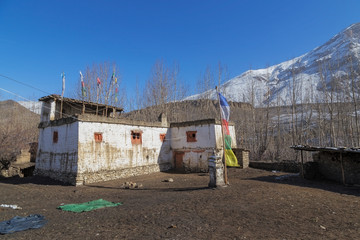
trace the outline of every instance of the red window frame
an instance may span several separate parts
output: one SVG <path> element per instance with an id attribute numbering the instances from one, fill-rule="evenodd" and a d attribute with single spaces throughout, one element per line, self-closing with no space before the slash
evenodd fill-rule
<path id="1" fill-rule="evenodd" d="M 140 131 L 131 131 L 131 143 L 135 145 L 138 144 L 142 144 L 142 132 Z"/>
<path id="2" fill-rule="evenodd" d="M 103 133 L 95 132 L 94 135 L 95 142 L 98 143 L 102 142 L 103 139 L 102 134 Z"/>
<path id="3" fill-rule="evenodd" d="M 197 142 L 196 135 L 197 135 L 197 131 L 188 131 L 186 132 L 187 138 L 187 142 Z"/>
<path id="4" fill-rule="evenodd" d="M 167 134 L 163 133 L 161 134 L 160 135 L 160 141 L 163 142 L 165 141 L 166 135 Z"/>

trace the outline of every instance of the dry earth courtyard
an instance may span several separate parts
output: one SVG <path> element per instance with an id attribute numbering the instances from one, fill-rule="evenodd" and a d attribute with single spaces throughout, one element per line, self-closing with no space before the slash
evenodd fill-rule
<path id="1" fill-rule="evenodd" d="M 0 204 L 18 204 L 22 210 L 15 210 L 8 208 L 0 208 L 0 222 L 18 216 L 27 216 L 31 214 L 43 214 L 48 221 L 44 227 L 0 236 L 1 239 L 358 239 L 360 235 L 360 188 L 355 186 L 347 187 L 337 183 L 320 180 L 310 181 L 295 175 L 288 177 L 277 177 L 288 173 L 273 172 L 249 168 L 247 169 L 229 169 L 229 186 L 221 189 L 208 188 L 209 174 L 197 174 L 157 173 L 76 187 L 63 185 L 47 178 L 36 177 L 0 179 Z M 100 209 L 88 212 L 79 213 L 65 212 L 56 208 L 62 204 L 81 203 L 101 198 L 113 202 L 124 202 L 121 206 Z M 144 185 L 138 189 L 124 189 L 123 184 L 126 180 Z M 174 182 L 165 182 L 165 180 L 173 177 Z"/>

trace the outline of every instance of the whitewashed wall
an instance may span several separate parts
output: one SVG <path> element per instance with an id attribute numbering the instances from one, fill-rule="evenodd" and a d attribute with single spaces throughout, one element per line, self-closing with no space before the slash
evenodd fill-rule
<path id="1" fill-rule="evenodd" d="M 177 127 L 172 127 L 171 130 L 171 147 L 174 149 L 195 149 L 208 148 L 212 148 L 214 147 L 216 142 L 215 137 L 214 124 L 207 124 L 205 125 Z M 197 131 L 196 136 L 197 141 L 195 142 L 187 142 L 187 137 L 186 132 L 188 131 Z"/>
<path id="2" fill-rule="evenodd" d="M 70 124 L 66 124 L 59 126 L 51 126 L 44 128 L 40 128 L 39 137 L 38 148 L 36 162 L 36 170 L 39 174 L 49 176 L 62 181 L 69 182 L 73 181 L 76 176 L 77 171 L 78 137 L 78 122 L 74 122 Z M 58 132 L 58 139 L 57 143 L 53 143 L 53 134 L 54 130 Z M 69 181 L 65 181 L 66 178 L 71 178 Z"/>
<path id="3" fill-rule="evenodd" d="M 168 128 L 164 127 L 151 127 L 117 124 L 94 122 L 79 122 L 79 149 L 78 174 L 84 178 L 84 182 L 93 182 L 114 179 L 131 175 L 139 175 L 143 170 L 143 174 L 162 170 L 161 167 L 167 168 L 171 168 L 170 162 L 172 155 L 170 149 L 170 145 L 169 141 L 160 142 L 160 134 L 167 134 L 166 138 L 169 138 Z M 142 144 L 132 144 L 131 139 L 131 131 L 142 131 Z M 99 143 L 95 142 L 94 133 L 102 133 L 102 142 Z"/>
<path id="4" fill-rule="evenodd" d="M 208 157 L 212 155 L 213 152 L 216 147 L 216 143 L 215 132 L 214 124 L 206 124 L 202 125 L 198 125 L 178 127 L 171 127 L 171 146 L 175 155 L 178 151 L 178 153 L 184 153 L 183 158 L 183 164 L 180 170 L 184 170 L 187 172 L 208 171 Z M 187 142 L 187 131 L 196 131 L 196 142 Z M 177 168 L 180 166 L 176 166 L 176 159 L 174 159 L 174 163 Z"/>
<path id="5" fill-rule="evenodd" d="M 216 137 L 216 146 L 219 150 L 221 148 L 222 150 L 223 145 L 221 125 L 215 125 Z M 232 142 L 231 146 L 232 148 L 236 148 L 237 146 L 235 130 L 235 127 L 233 125 L 229 125 L 229 129 L 230 135 Z"/>
<path id="6" fill-rule="evenodd" d="M 52 120 L 56 119 L 55 118 L 56 105 L 55 101 L 52 100 L 48 102 L 42 102 L 41 113 L 41 118 L 40 122 L 46 122 Z"/>
<path id="7" fill-rule="evenodd" d="M 77 185 L 88 183 L 97 182 L 167 170 L 176 166 L 175 153 L 182 153 L 182 169 L 186 171 L 195 172 L 208 171 L 208 159 L 215 150 L 218 154 L 222 154 L 221 126 L 207 121 L 203 124 L 189 122 L 170 127 L 164 127 L 148 124 L 151 126 L 130 125 L 126 123 L 117 123 L 79 120 L 72 123 L 53 122 L 40 129 L 39 144 L 35 173 L 47 176 Z M 142 131 L 142 144 L 132 144 L 131 131 Z M 187 131 L 196 131 L 196 142 L 187 142 Z M 235 131 L 234 126 L 229 126 L 232 139 L 232 146 L 236 147 Z M 95 133 L 102 133 L 102 142 L 95 142 Z M 58 131 L 58 143 L 53 143 L 53 131 Z M 160 141 L 160 134 L 166 134 L 165 141 Z"/>
<path id="8" fill-rule="evenodd" d="M 175 127 L 171 127 L 171 147 L 173 151 L 174 155 L 174 164 L 176 167 L 176 153 L 183 153 L 183 160 L 182 170 L 189 172 L 195 172 L 208 171 L 208 159 L 214 152 L 222 156 L 222 145 L 223 147 L 222 138 L 221 125 L 213 124 L 202 124 L 198 125 Z M 196 142 L 187 142 L 187 131 L 196 131 Z M 236 142 L 235 131 L 234 126 L 229 126 L 229 128 L 232 140 L 232 147 L 236 147 Z"/>

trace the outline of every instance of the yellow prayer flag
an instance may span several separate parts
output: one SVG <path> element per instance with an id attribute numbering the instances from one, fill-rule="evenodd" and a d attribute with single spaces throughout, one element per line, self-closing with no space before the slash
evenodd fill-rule
<path id="1" fill-rule="evenodd" d="M 225 153 L 226 165 L 232 167 L 240 167 L 240 164 L 239 166 L 238 161 L 234 153 L 231 149 L 225 149 Z"/>

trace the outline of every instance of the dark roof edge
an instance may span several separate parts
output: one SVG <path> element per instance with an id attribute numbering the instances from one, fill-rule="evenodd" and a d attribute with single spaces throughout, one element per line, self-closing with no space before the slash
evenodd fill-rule
<path id="1" fill-rule="evenodd" d="M 314 151 L 323 152 L 330 152 L 347 153 L 360 153 L 360 148 L 355 148 L 337 147 L 318 147 L 299 145 L 294 145 L 289 147 L 295 150 Z"/>
<path id="2" fill-rule="evenodd" d="M 219 125 L 222 123 L 218 120 L 216 119 L 203 119 L 199 120 L 192 121 L 180 122 L 174 122 L 170 123 L 170 127 L 180 127 L 193 126 L 209 124 L 214 124 Z M 233 122 L 229 122 L 229 125 L 232 126 L 235 124 Z"/>
<path id="3" fill-rule="evenodd" d="M 56 101 L 59 100 L 60 102 L 61 98 L 64 102 L 68 102 L 82 104 L 94 106 L 106 107 L 110 108 L 114 108 L 118 111 L 123 111 L 123 108 L 121 108 L 109 105 L 98 103 L 86 101 L 75 99 L 63 97 L 63 99 L 60 95 L 54 94 L 50 94 L 52 95 L 45 96 L 40 98 L 39 101 L 43 101 L 45 102 L 51 99 Z"/>
<path id="4" fill-rule="evenodd" d="M 82 114 L 80 115 L 75 115 L 65 118 L 63 118 L 46 122 L 42 122 L 39 124 L 39 128 L 43 128 L 53 126 L 59 126 L 76 122 L 94 122 L 98 123 L 119 124 L 136 126 L 153 127 L 163 128 L 167 128 L 170 126 L 168 125 L 164 125 L 160 122 L 151 122 L 137 121 L 124 118 L 115 118 L 96 115 L 88 114 Z"/>

